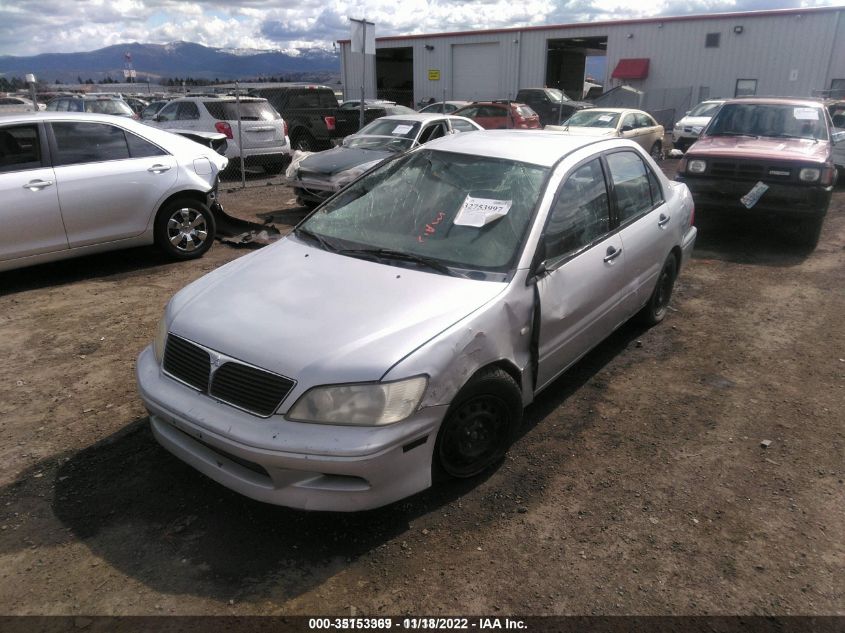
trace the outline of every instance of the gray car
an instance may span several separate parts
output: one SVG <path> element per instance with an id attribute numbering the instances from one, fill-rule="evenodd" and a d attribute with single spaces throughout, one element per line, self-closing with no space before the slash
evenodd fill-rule
<path id="1" fill-rule="evenodd" d="M 546 132 L 482 131 L 442 138 L 376 167 L 311 214 L 286 239 L 220 268 L 183 289 L 167 305 L 154 343 L 140 354 L 136 378 L 156 439 L 176 456 L 222 484 L 257 500 L 304 509 L 350 511 L 381 506 L 425 489 L 441 477 L 473 477 L 501 460 L 528 404 L 569 367 L 632 316 L 654 325 L 665 317 L 675 279 L 692 251 L 696 233 L 688 188 L 668 180 L 642 148 L 628 140 L 575 137 Z"/>
<path id="2" fill-rule="evenodd" d="M 100 114 L 42 113 L 0 116 L 0 271 L 97 252 L 155 243 L 166 254 L 179 260 L 199 257 L 212 245 L 216 223 L 211 207 L 215 206 L 218 175 L 228 161 L 212 149 L 171 133 L 154 129 L 129 119 Z"/>
<path id="3" fill-rule="evenodd" d="M 296 193 L 298 202 L 306 206 L 315 206 L 385 159 L 432 140 L 454 133 L 483 130 L 481 126 L 468 118 L 438 114 L 409 113 L 382 117 L 370 123 L 355 134 L 345 138 L 341 146 L 315 153 L 301 153 L 295 156 L 286 172 L 287 180 Z"/>

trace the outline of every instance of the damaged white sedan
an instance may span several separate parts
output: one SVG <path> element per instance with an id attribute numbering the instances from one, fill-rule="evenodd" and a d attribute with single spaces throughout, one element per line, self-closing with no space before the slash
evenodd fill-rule
<path id="1" fill-rule="evenodd" d="M 568 136 L 544 132 L 485 131 L 442 138 L 387 162 L 362 177 L 307 217 L 289 237 L 214 271 L 180 291 L 167 305 L 155 342 L 141 353 L 137 365 L 137 380 L 157 440 L 172 453 L 219 483 L 257 500 L 303 509 L 349 511 L 379 507 L 422 490 L 441 477 L 472 477 L 500 461 L 521 421 L 523 407 L 587 352 L 632 316 L 654 325 L 665 317 L 676 277 L 690 255 L 696 237 L 692 200 L 685 185 L 667 180 L 647 153 L 632 141 Z"/>

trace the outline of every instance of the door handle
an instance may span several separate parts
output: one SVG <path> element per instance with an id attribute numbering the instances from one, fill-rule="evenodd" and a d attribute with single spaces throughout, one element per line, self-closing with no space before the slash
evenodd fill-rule
<path id="1" fill-rule="evenodd" d="M 167 165 L 155 164 L 146 171 L 153 173 L 158 174 L 168 171 L 172 168 Z"/>
<path id="2" fill-rule="evenodd" d="M 669 222 L 671 218 L 671 216 L 667 216 L 663 214 L 660 214 L 658 222 L 658 226 L 662 228 L 666 226 Z"/>
<path id="3" fill-rule="evenodd" d="M 606 252 L 606 255 L 603 260 L 606 263 L 608 263 L 620 256 L 622 252 L 622 248 L 621 247 L 617 249 L 612 246 L 609 246 Z"/>
<path id="4" fill-rule="evenodd" d="M 43 180 L 33 180 L 23 186 L 23 188 L 28 189 L 33 192 L 41 190 L 54 184 L 54 181 L 50 180 L 47 181 Z"/>

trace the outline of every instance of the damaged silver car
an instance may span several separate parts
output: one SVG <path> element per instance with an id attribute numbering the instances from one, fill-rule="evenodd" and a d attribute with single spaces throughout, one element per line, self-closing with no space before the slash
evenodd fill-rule
<path id="1" fill-rule="evenodd" d="M 685 185 L 668 181 L 645 151 L 629 140 L 564 136 L 553 132 L 486 131 L 444 137 L 379 165 L 313 212 L 286 239 L 219 268 L 180 291 L 167 305 L 154 343 L 140 353 L 136 377 L 156 439 L 170 452 L 221 484 L 257 500 L 303 509 L 353 511 L 382 506 L 425 489 L 440 478 L 474 476 L 500 461 L 521 421 L 523 409 L 569 367 L 632 316 L 654 325 L 665 317 L 675 280 L 694 245 L 693 202 Z"/>

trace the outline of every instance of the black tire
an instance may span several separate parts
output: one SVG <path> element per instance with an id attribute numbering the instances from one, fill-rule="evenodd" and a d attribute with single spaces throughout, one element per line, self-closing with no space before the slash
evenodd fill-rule
<path id="1" fill-rule="evenodd" d="M 662 161 L 663 157 L 662 144 L 658 141 L 653 144 L 650 150 L 650 154 L 653 160 L 658 163 Z"/>
<path id="2" fill-rule="evenodd" d="M 815 216 L 811 218 L 801 220 L 797 227 L 798 239 L 800 245 L 809 249 L 815 249 L 818 244 L 825 216 Z"/>
<path id="3" fill-rule="evenodd" d="M 637 315 L 637 321 L 646 326 L 650 327 L 658 324 L 664 319 L 668 309 L 675 280 L 677 276 L 677 261 L 674 255 L 669 255 L 661 271 L 654 289 L 647 303 Z"/>
<path id="4" fill-rule="evenodd" d="M 294 150 L 305 151 L 317 151 L 317 145 L 313 136 L 307 132 L 298 132 L 291 142 L 292 147 Z"/>
<path id="5" fill-rule="evenodd" d="M 201 257 L 212 245 L 216 232 L 216 222 L 213 214 L 205 204 L 190 198 L 180 198 L 166 204 L 158 212 L 154 227 L 154 238 L 156 246 L 168 257 L 178 260 L 188 260 Z"/>
<path id="6" fill-rule="evenodd" d="M 432 468 L 433 481 L 441 481 L 452 478 L 469 478 L 477 475 L 501 460 L 510 445 L 514 431 L 520 424 L 523 412 L 521 392 L 513 378 L 501 369 L 492 367 L 480 371 L 468 381 L 455 397 L 439 430 L 435 444 Z"/>

